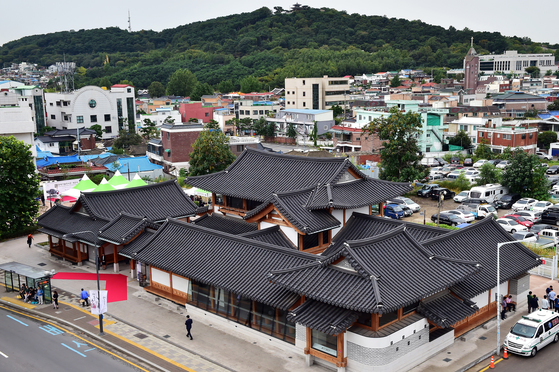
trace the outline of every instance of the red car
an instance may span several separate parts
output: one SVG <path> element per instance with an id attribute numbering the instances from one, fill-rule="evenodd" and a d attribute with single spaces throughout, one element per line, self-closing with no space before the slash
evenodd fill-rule
<path id="1" fill-rule="evenodd" d="M 522 225 L 527 227 L 529 230 L 533 225 L 534 227 L 534 223 L 528 220 L 521 216 L 513 214 L 508 214 L 510 215 L 505 215 L 503 218 L 511 219 Z"/>

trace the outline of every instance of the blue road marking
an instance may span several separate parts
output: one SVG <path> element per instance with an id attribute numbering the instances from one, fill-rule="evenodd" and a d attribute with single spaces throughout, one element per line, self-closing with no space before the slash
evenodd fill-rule
<path id="1" fill-rule="evenodd" d="M 28 324 L 24 323 L 21 321 L 9 315 L 6 316 L 8 317 L 25 326 L 28 326 Z"/>
<path id="2" fill-rule="evenodd" d="M 94 348 L 90 349 L 83 351 L 86 352 L 91 351 L 96 349 Z"/>
<path id="3" fill-rule="evenodd" d="M 63 343 L 61 343 L 63 346 L 71 350 L 80 355 L 84 357 L 86 357 L 86 355 L 80 352 L 75 350 Z"/>
<path id="4" fill-rule="evenodd" d="M 38 327 L 41 329 L 52 335 L 55 335 L 62 334 L 65 332 L 51 325 L 47 325 L 47 326 L 42 327 Z"/>

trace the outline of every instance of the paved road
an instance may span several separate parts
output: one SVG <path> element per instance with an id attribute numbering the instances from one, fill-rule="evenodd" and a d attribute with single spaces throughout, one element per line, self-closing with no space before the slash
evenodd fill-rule
<path id="1" fill-rule="evenodd" d="M 559 343 L 555 344 L 551 343 L 538 352 L 535 357 L 524 357 L 513 354 L 509 354 L 509 357 L 506 361 L 500 358 L 496 359 L 495 369 L 491 370 L 487 365 L 489 362 L 485 361 L 481 364 L 467 371 L 478 371 L 482 372 L 497 371 L 516 372 L 539 371 L 552 371 L 556 370 L 558 361 L 557 357 L 557 353 L 559 350 Z"/>
<path id="2" fill-rule="evenodd" d="M 85 372 L 113 371 L 117 372 L 124 371 L 140 371 L 134 367 L 113 355 L 99 349 L 97 345 L 92 344 L 82 338 L 64 331 L 46 322 L 23 315 L 0 307 L 0 370 L 13 372 L 24 371 L 43 371 L 72 372 L 76 371 Z"/>

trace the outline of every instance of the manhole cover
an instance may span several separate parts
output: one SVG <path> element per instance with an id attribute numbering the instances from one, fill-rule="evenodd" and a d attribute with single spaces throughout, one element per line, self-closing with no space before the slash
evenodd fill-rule
<path id="1" fill-rule="evenodd" d="M 39 263 L 36 265 L 41 266 L 46 266 L 46 263 Z"/>
<path id="2" fill-rule="evenodd" d="M 449 358 L 445 358 L 444 360 L 443 358 L 443 361 L 448 363 L 449 362 L 453 360 Z"/>
<path id="3" fill-rule="evenodd" d="M 486 340 L 487 338 L 488 337 L 482 336 L 478 338 L 481 340 Z"/>
<path id="4" fill-rule="evenodd" d="M 162 337 L 166 338 L 170 338 L 170 335 L 165 335 Z"/>
<path id="5" fill-rule="evenodd" d="M 136 334 L 134 336 L 141 339 L 144 339 L 148 337 L 147 335 L 140 333 Z"/>

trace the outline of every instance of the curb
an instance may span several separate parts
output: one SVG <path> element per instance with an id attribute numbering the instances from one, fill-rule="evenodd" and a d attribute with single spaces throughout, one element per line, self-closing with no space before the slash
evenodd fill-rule
<path id="1" fill-rule="evenodd" d="M 495 351 L 494 350 L 480 357 L 476 360 L 472 362 L 469 363 L 463 367 L 455 371 L 456 372 L 463 372 L 469 369 L 482 362 L 483 360 L 488 359 L 493 355 L 494 355 Z"/>
<path id="2" fill-rule="evenodd" d="M 123 348 L 122 347 L 104 339 L 95 334 L 88 331 L 76 325 L 70 323 L 65 320 L 46 314 L 34 310 L 21 307 L 18 306 L 0 299 L 0 303 L 7 307 L 16 309 L 20 311 L 25 311 L 34 315 L 58 322 L 63 324 L 69 328 L 76 329 L 94 339 L 99 342 L 109 346 L 121 352 L 122 353 L 132 357 L 160 371 L 165 372 L 171 372 L 144 358 L 139 356 L 128 350 Z"/>

